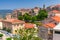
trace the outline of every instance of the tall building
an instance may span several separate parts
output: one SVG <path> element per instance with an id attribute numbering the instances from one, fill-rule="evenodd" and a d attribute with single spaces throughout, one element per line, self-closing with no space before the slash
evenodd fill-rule
<path id="1" fill-rule="evenodd" d="M 43 6 L 43 9 L 45 9 L 45 3 Z"/>

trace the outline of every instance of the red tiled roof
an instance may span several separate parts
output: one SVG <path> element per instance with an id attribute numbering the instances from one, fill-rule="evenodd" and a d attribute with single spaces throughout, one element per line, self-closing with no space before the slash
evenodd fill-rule
<path id="1" fill-rule="evenodd" d="M 0 22 L 10 23 L 12 23 L 4 20 L 0 20 Z"/>
<path id="2" fill-rule="evenodd" d="M 60 7 L 60 4 L 59 4 L 57 5 L 56 6 L 56 7 Z"/>
<path id="3" fill-rule="evenodd" d="M 44 25 L 45 27 L 50 28 L 54 28 L 55 26 L 56 25 L 52 23 L 48 23 Z"/>
<path id="4" fill-rule="evenodd" d="M 52 18 L 52 19 L 58 22 L 60 22 L 60 17 L 56 16 L 55 16 L 53 17 Z"/>
<path id="5" fill-rule="evenodd" d="M 10 19 L 8 20 L 4 20 L 12 23 L 26 23 L 24 21 L 15 19 Z"/>
<path id="6" fill-rule="evenodd" d="M 51 11 L 54 13 L 60 13 L 60 11 L 56 10 Z"/>
<path id="7" fill-rule="evenodd" d="M 34 24 L 29 23 L 25 23 L 25 28 L 34 28 Z"/>

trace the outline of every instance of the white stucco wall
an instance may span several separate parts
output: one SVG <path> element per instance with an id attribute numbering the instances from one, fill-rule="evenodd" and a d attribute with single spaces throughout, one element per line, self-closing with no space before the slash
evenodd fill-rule
<path id="1" fill-rule="evenodd" d="M 15 30 L 16 30 L 24 28 L 24 23 L 23 25 L 19 24 L 17 27 L 17 25 L 13 26 L 15 25 L 12 25 L 12 33 L 15 34 Z"/>
<path id="2" fill-rule="evenodd" d="M 3 29 L 3 24 L 4 23 L 0 22 L 0 29 Z"/>
<path id="3" fill-rule="evenodd" d="M 55 31 L 60 32 L 60 23 L 54 27 L 53 30 L 54 30 L 53 33 L 53 40 L 60 40 L 60 34 L 56 33 L 55 32 Z"/>
<path id="4" fill-rule="evenodd" d="M 60 34 L 53 34 L 53 40 L 60 40 Z"/>
<path id="5" fill-rule="evenodd" d="M 60 17 L 60 14 L 55 14 L 55 15 Z"/>

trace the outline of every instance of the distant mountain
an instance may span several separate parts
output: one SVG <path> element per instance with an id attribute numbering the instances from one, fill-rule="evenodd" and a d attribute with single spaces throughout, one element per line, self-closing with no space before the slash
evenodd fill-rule
<path id="1" fill-rule="evenodd" d="M 5 9 L 7 10 L 3 9 L 5 10 L 0 10 L 0 16 L 4 17 L 7 13 L 12 13 L 13 10 L 9 10 Z"/>

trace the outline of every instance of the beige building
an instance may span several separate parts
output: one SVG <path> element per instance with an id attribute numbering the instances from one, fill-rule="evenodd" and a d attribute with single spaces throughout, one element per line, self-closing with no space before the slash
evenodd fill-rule
<path id="1" fill-rule="evenodd" d="M 12 17 L 12 18 L 17 19 L 18 15 L 18 10 L 13 10 L 12 15 L 11 13 Z"/>
<path id="2" fill-rule="evenodd" d="M 24 28 L 36 28 L 36 25 L 31 23 L 26 23 L 23 21 L 15 19 L 8 19 L 4 20 L 1 20 L 0 23 L 0 28 L 3 29 L 5 27 L 10 29 L 13 34 L 16 34 L 17 30 L 19 30 L 21 27 L 21 29 Z"/>
<path id="3" fill-rule="evenodd" d="M 12 17 L 11 13 L 7 13 L 6 18 L 7 19 L 11 19 Z"/>
<path id="4" fill-rule="evenodd" d="M 1 20 L 0 21 L 0 29 L 3 29 L 3 27 L 10 28 L 11 28 L 11 23 L 7 21 Z"/>
<path id="5" fill-rule="evenodd" d="M 38 7 L 34 7 L 36 8 L 29 9 L 24 9 L 26 8 L 21 9 L 17 9 L 12 12 L 12 18 L 15 18 L 15 20 L 18 16 L 23 15 L 26 13 L 30 14 L 31 15 L 37 15 L 39 10 L 41 9 Z M 33 9 L 33 11 L 31 10 Z M 34 13 L 32 12 L 34 11 Z"/>
<path id="6" fill-rule="evenodd" d="M 4 20 L 11 23 L 11 29 L 13 34 L 15 34 L 15 32 L 19 29 L 24 27 L 24 23 L 26 22 L 20 20 L 14 19 L 7 19 L 9 20 Z M 9 26 L 10 26 L 10 25 L 9 24 Z"/>
<path id="7" fill-rule="evenodd" d="M 19 28 L 23 28 L 24 27 L 24 23 L 26 22 L 23 21 L 14 19 L 11 19 L 7 20 L 1 20 L 0 23 L 0 29 L 3 29 L 5 27 L 10 29 L 13 34 L 15 34 L 15 31 L 19 29 Z"/>
<path id="8" fill-rule="evenodd" d="M 40 9 L 39 7 L 36 7 L 33 9 L 35 14 L 37 15 Z"/>
<path id="9" fill-rule="evenodd" d="M 21 20 L 15 19 L 12 18 L 10 14 L 9 13 L 6 17 L 6 19 L 2 20 L 0 18 L 0 29 L 3 29 L 5 26 L 5 28 L 9 28 L 14 35 L 16 33 L 14 32 L 20 28 L 23 28 L 24 26 L 24 24 L 25 22 Z"/>
<path id="10" fill-rule="evenodd" d="M 17 9 L 12 12 L 12 18 L 18 19 L 17 18 L 19 17 L 17 16 L 24 15 L 26 13 L 32 14 L 30 13 L 31 11 L 31 9 L 26 9 L 22 8 L 24 9 Z"/>
<path id="11" fill-rule="evenodd" d="M 25 13 L 29 13 L 30 15 L 31 9 L 21 9 L 18 11 L 22 13 L 23 16 Z"/>

